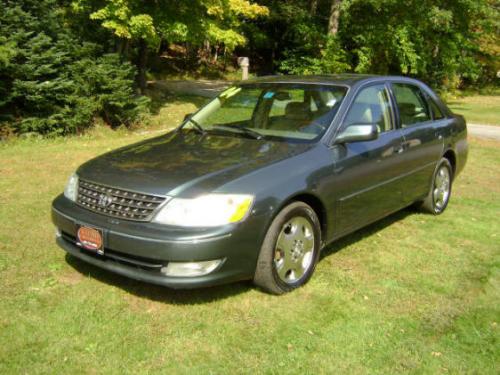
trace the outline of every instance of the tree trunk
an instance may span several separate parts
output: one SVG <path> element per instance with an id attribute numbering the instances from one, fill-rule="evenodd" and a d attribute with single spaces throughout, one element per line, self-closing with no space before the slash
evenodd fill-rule
<path id="1" fill-rule="evenodd" d="M 227 68 L 227 58 L 226 47 L 224 44 L 222 52 L 223 56 L 223 71 L 226 72 Z"/>
<path id="2" fill-rule="evenodd" d="M 310 3 L 310 12 L 312 16 L 316 16 L 318 4 L 318 0 L 311 0 Z"/>
<path id="3" fill-rule="evenodd" d="M 122 56 L 127 60 L 129 59 L 130 39 L 126 39 L 122 52 Z"/>
<path id="4" fill-rule="evenodd" d="M 146 78 L 147 56 L 147 44 L 145 40 L 141 38 L 139 41 L 138 56 L 137 64 L 138 72 L 137 80 L 141 94 L 145 93 L 147 83 Z"/>
<path id="5" fill-rule="evenodd" d="M 342 0 L 332 0 L 331 6 L 330 9 L 330 14 L 328 26 L 328 35 L 329 35 L 333 36 L 337 34 L 339 25 L 340 11 L 340 7 Z"/>
<path id="6" fill-rule="evenodd" d="M 124 44 L 124 39 L 119 37 L 116 37 L 115 50 L 115 52 L 119 54 L 120 56 L 123 54 Z"/>
<path id="7" fill-rule="evenodd" d="M 219 52 L 219 45 L 217 45 L 219 44 L 215 45 L 215 50 L 212 62 L 215 65 L 217 63 Z"/>
<path id="8" fill-rule="evenodd" d="M 208 62 L 210 60 L 211 50 L 211 46 L 209 40 L 205 40 L 203 44 L 203 57 L 202 55 L 203 60 Z"/>

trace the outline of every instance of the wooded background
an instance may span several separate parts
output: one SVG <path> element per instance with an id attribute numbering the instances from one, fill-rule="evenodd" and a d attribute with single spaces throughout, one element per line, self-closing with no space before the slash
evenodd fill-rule
<path id="1" fill-rule="evenodd" d="M 498 84 L 499 58 L 499 1 L 491 0 L 238 0 L 0 0 L 0 136 L 33 132 L 46 135 L 62 135 L 82 132 L 100 118 L 111 126 L 130 125 L 139 121 L 148 113 L 150 101 L 145 93 L 147 80 L 176 76 L 223 78 L 235 71 L 237 56 L 250 56 L 252 74 L 324 74 L 348 72 L 380 74 L 401 74 L 419 78 L 441 91 Z"/>

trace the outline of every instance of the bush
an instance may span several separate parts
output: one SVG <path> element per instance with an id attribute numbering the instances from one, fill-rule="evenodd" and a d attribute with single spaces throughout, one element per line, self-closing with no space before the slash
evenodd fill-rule
<path id="1" fill-rule="evenodd" d="M 88 123 L 96 115 L 100 115 L 110 126 L 130 125 L 140 118 L 142 114 L 147 111 L 150 100 L 146 97 L 136 95 L 134 91 L 134 81 L 135 69 L 130 63 L 122 62 L 117 54 L 108 54 L 96 59 L 86 58 L 76 62 L 70 67 L 71 76 L 76 88 L 68 100 L 78 109 L 75 114 L 73 127 L 78 128 L 80 123 Z"/>
<path id="2" fill-rule="evenodd" d="M 0 15 L 0 97 L 0 122 L 12 129 L 17 133 L 37 133 L 47 135 L 61 135 L 83 131 L 92 125 L 96 116 L 101 116 L 110 126 L 129 125 L 138 120 L 147 109 L 148 99 L 135 95 L 134 82 L 134 68 L 128 63 L 123 63 L 117 54 L 104 55 L 98 45 L 90 43 L 82 43 L 69 29 L 62 26 L 61 14 L 53 11 L 56 2 L 49 0 L 38 1 L 32 0 L 11 1 L 0 0 L 3 9 Z"/>
<path id="3" fill-rule="evenodd" d="M 347 61 L 347 53 L 341 48 L 337 38 L 331 37 L 327 39 L 325 48 L 321 50 L 319 56 L 315 57 L 287 53 L 286 59 L 281 63 L 280 68 L 283 72 L 294 74 L 336 74 L 349 71 L 351 68 Z"/>

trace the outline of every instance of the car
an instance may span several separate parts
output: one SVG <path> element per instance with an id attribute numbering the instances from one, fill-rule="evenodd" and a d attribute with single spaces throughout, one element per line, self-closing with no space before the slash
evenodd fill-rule
<path id="1" fill-rule="evenodd" d="M 187 115 L 182 124 L 172 131 L 104 154 L 83 164 L 71 176 L 63 193 L 52 202 L 52 220 L 56 227 L 56 243 L 69 254 L 93 265 L 135 279 L 172 288 L 195 288 L 250 279 L 267 293 L 282 294 L 300 287 L 310 279 L 323 249 L 336 240 L 405 207 L 416 205 L 435 216 L 441 214 L 449 203 L 453 181 L 465 166 L 468 151 L 466 122 L 463 117 L 452 113 L 434 92 L 422 82 L 407 77 L 358 75 L 331 75 L 327 76 L 282 76 L 264 77 L 234 84 L 193 114 Z"/>

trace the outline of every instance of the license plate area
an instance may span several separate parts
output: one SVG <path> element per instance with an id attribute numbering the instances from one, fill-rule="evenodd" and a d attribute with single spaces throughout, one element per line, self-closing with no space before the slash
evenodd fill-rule
<path id="1" fill-rule="evenodd" d="M 93 227 L 86 225 L 78 225 L 76 238 L 77 240 L 76 245 L 85 250 L 96 253 L 102 255 L 104 254 L 104 231 L 101 229 Z"/>

